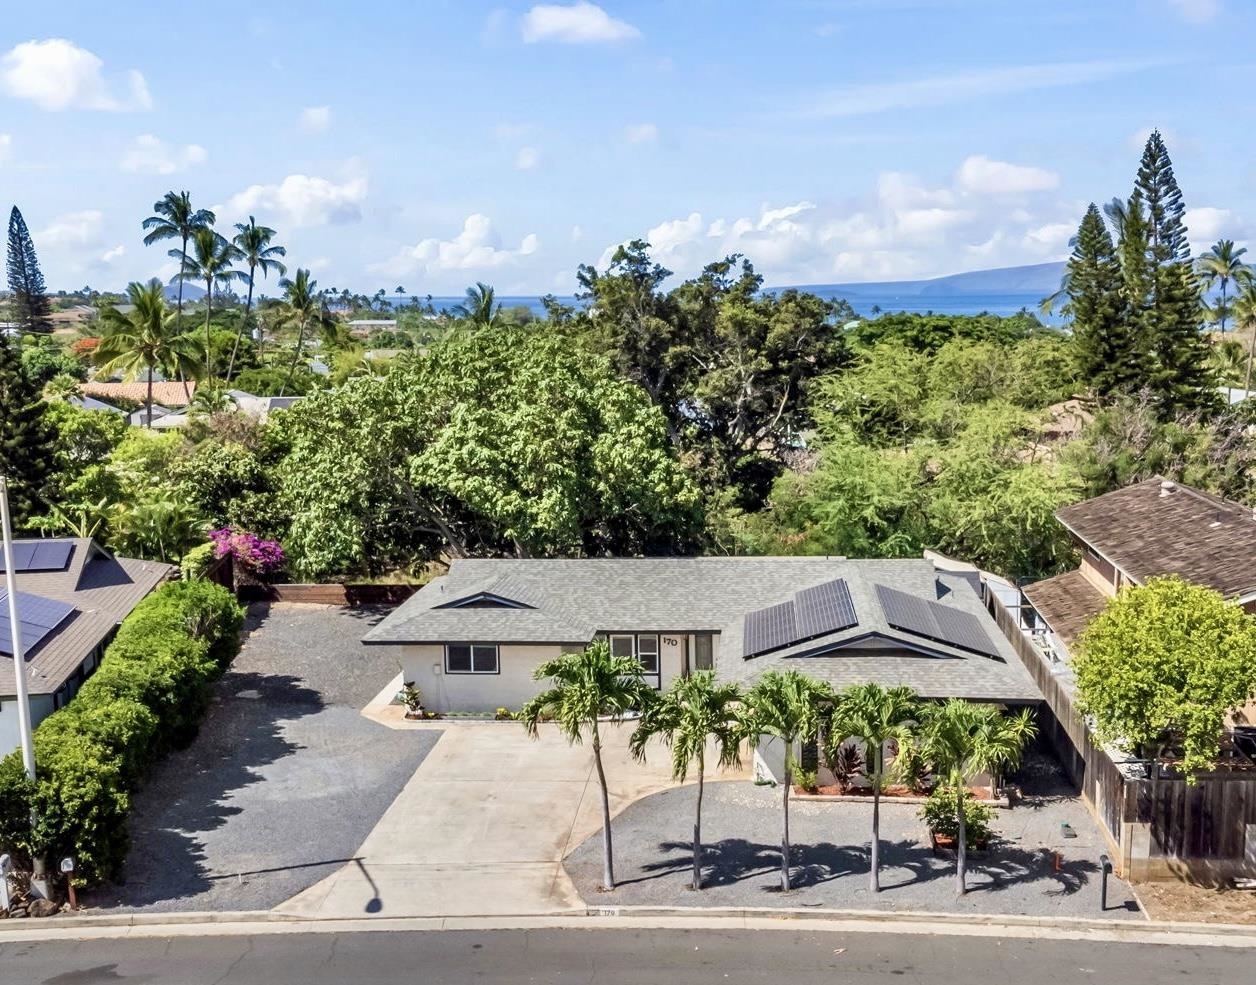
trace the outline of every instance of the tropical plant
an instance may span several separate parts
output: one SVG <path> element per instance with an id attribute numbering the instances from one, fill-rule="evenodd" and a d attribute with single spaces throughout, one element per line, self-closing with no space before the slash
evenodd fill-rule
<path id="1" fill-rule="evenodd" d="M 995 814 L 991 806 L 978 800 L 971 791 L 963 787 L 939 786 L 929 797 L 917 815 L 925 821 L 931 832 L 954 840 L 957 845 L 961 830 L 956 805 L 957 798 L 962 802 L 963 834 L 966 850 L 982 847 L 989 837 L 990 832 L 989 823 Z"/>
<path id="2" fill-rule="evenodd" d="M 967 778 L 979 773 L 987 773 L 993 776 L 1014 769 L 1019 764 L 1025 744 L 1036 735 L 1037 727 L 1029 708 L 1008 716 L 996 705 L 980 704 L 959 699 L 950 699 L 944 702 L 924 705 L 919 714 L 919 741 L 922 753 L 938 773 L 945 774 L 947 786 L 959 792 L 953 801 L 957 826 L 957 855 L 956 878 L 957 894 L 965 894 L 967 852 L 965 803 L 963 795 Z"/>
<path id="3" fill-rule="evenodd" d="M 92 357 L 104 372 L 119 372 L 132 377 L 144 372 L 147 384 L 145 407 L 145 425 L 151 428 L 153 403 L 152 392 L 154 370 L 182 375 L 196 367 L 198 360 L 195 344 L 189 335 L 181 335 L 175 314 L 167 307 L 163 286 L 159 280 L 154 279 L 147 284 L 132 282 L 126 290 L 130 309 L 125 312 L 111 305 L 102 309 L 100 313 L 102 328 L 100 341 Z"/>
<path id="4" fill-rule="evenodd" d="M 692 849 L 692 889 L 702 889 L 701 864 L 702 849 L 701 822 L 707 749 L 713 740 L 719 766 L 727 766 L 739 763 L 742 722 L 739 712 L 741 693 L 736 684 L 718 684 L 712 671 L 703 670 L 675 680 L 661 698 L 648 704 L 638 726 L 631 736 L 630 748 L 636 758 L 644 760 L 648 741 L 661 736 L 671 750 L 674 780 L 684 782 L 691 767 L 697 772 L 697 787 Z"/>
<path id="5" fill-rule="evenodd" d="M 486 327 L 498 325 L 502 306 L 495 302 L 495 292 L 493 287 L 482 282 L 477 282 L 474 287 L 466 288 L 464 301 L 452 307 L 449 312 L 456 317 L 468 321 L 473 327 Z"/>
<path id="6" fill-rule="evenodd" d="M 192 505 L 161 490 L 157 489 L 137 501 L 114 504 L 109 520 L 113 545 L 121 552 L 141 558 L 162 561 L 175 561 L 204 538 L 206 524 Z"/>
<path id="7" fill-rule="evenodd" d="M 886 746 L 894 742 L 900 750 L 909 745 L 919 710 L 919 697 L 910 687 L 900 686 L 886 688 L 875 682 L 850 686 L 839 693 L 834 704 L 828 734 L 858 737 L 865 745 L 865 770 L 872 789 L 873 803 L 870 860 L 870 890 L 875 893 L 879 891 L 879 818 L 880 797 L 886 777 Z"/>
<path id="8" fill-rule="evenodd" d="M 49 419 L 48 406 L 27 373 L 20 358 L 16 342 L 0 331 L 0 431 L 0 475 L 7 475 L 15 528 L 25 530 L 39 513 L 53 477 L 53 450 L 55 433 Z"/>
<path id="9" fill-rule="evenodd" d="M 1220 384 L 1227 388 L 1237 387 L 1243 382 L 1247 355 L 1242 344 L 1233 338 L 1224 338 L 1214 343 L 1210 351 L 1210 357 L 1212 368 Z"/>
<path id="10" fill-rule="evenodd" d="M 603 858 L 603 888 L 609 892 L 615 887 L 609 792 L 602 756 L 600 720 L 604 718 L 618 719 L 628 712 L 645 708 L 657 693 L 643 680 L 640 662 L 629 656 L 612 656 L 608 643 L 599 639 L 580 652 L 568 653 L 542 663 L 533 674 L 537 681 L 550 681 L 550 687 L 527 702 L 517 715 L 530 736 L 537 738 L 541 721 L 552 721 L 571 744 L 582 744 L 587 733 L 590 741 L 601 794 Z"/>
<path id="11" fill-rule="evenodd" d="M 196 230 L 212 226 L 216 220 L 215 213 L 205 209 L 193 209 L 188 191 L 176 192 L 171 190 L 153 206 L 154 215 L 144 220 L 141 227 L 147 231 L 143 241 L 147 247 L 161 240 L 176 239 L 180 241 L 179 256 L 186 254 L 188 242 Z M 177 322 L 181 328 L 183 301 L 183 280 L 179 279 L 176 315 Z"/>
<path id="12" fill-rule="evenodd" d="M 284 292 L 282 315 L 287 323 L 296 323 L 298 334 L 287 376 L 279 394 L 283 396 L 294 376 L 303 348 L 306 334 L 310 327 L 327 317 L 324 297 L 317 291 L 317 281 L 311 278 L 309 269 L 299 268 L 293 279 L 283 278 L 279 283 Z"/>
<path id="13" fill-rule="evenodd" d="M 1246 332 L 1249 336 L 1246 366 L 1243 386 L 1246 391 L 1250 392 L 1251 388 L 1253 362 L 1256 355 L 1256 282 L 1249 282 L 1244 285 L 1235 300 L 1233 307 L 1236 331 Z"/>
<path id="14" fill-rule="evenodd" d="M 274 270 L 281 278 L 286 274 L 286 267 L 279 258 L 286 256 L 286 248 L 271 243 L 276 231 L 266 226 L 257 225 L 255 218 L 250 215 L 247 222 L 234 225 L 238 233 L 233 237 L 233 243 L 239 253 L 239 259 L 248 269 L 247 278 L 248 288 L 245 310 L 232 348 L 225 379 L 231 380 L 237 352 L 242 337 L 248 326 L 252 311 L 256 274 L 259 268 L 265 278 Z"/>
<path id="15" fill-rule="evenodd" d="M 743 719 L 743 730 L 756 744 L 765 736 L 779 741 L 783 747 L 781 869 L 781 891 L 789 892 L 790 887 L 789 799 L 795 768 L 795 746 L 802 742 L 816 741 L 821 721 L 821 706 L 832 697 L 831 690 L 825 684 L 793 670 L 783 672 L 768 671 L 746 692 Z"/>
<path id="16" fill-rule="evenodd" d="M 233 264 L 241 257 L 239 248 L 209 226 L 194 229 L 191 239 L 192 251 L 182 250 L 171 250 L 168 255 L 180 262 L 180 270 L 176 277 L 180 284 L 187 280 L 202 280 L 205 284 L 205 375 L 207 379 L 213 377 L 213 358 L 211 338 L 211 324 L 213 295 L 216 288 L 246 277 L 244 273 L 233 268 Z"/>
<path id="17" fill-rule="evenodd" d="M 1232 281 L 1237 287 L 1251 281 L 1253 272 L 1240 258 L 1247 252 L 1246 248 L 1236 248 L 1232 240 L 1220 239 L 1196 260 L 1195 267 L 1205 292 L 1219 285 L 1220 297 L 1214 312 L 1221 332 L 1225 333 L 1229 306 L 1227 300 L 1227 289 Z"/>

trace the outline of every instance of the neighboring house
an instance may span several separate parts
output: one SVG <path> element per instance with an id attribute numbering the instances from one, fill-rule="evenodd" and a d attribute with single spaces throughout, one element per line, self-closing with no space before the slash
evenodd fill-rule
<path id="1" fill-rule="evenodd" d="M 118 625 L 140 601 L 174 572 L 172 565 L 112 556 L 87 538 L 68 539 L 19 539 L 14 542 L 15 575 L 22 646 L 25 652 L 32 720 L 35 724 L 68 702 L 98 664 Z M 19 745 L 12 643 L 4 582 L 0 578 L 0 756 Z M 0 555 L 0 573 L 5 569 Z"/>
<path id="2" fill-rule="evenodd" d="M 615 653 L 637 658 L 647 681 L 660 690 L 694 669 L 713 669 L 722 680 L 750 683 L 767 669 L 797 669 L 839 687 L 872 680 L 888 685 L 907 684 L 929 698 L 959 697 L 1012 704 L 1036 703 L 1041 697 L 1011 646 L 992 620 L 971 577 L 937 568 L 931 560 L 854 560 L 812 557 L 720 558 L 535 560 L 462 559 L 453 562 L 447 575 L 431 582 L 364 636 L 366 644 L 403 644 L 402 675 L 422 690 L 427 708 L 439 711 L 491 711 L 500 706 L 515 710 L 544 686 L 532 676 L 540 663 L 603 637 Z"/>
<path id="3" fill-rule="evenodd" d="M 106 402 L 90 396 L 73 396 L 68 399 L 68 403 L 80 409 L 92 411 L 109 412 L 127 416 L 127 412 L 120 408 Z"/>
<path id="4" fill-rule="evenodd" d="M 1083 558 L 1079 569 L 1022 587 L 1030 609 L 1022 612 L 1022 623 L 1035 633 L 1038 646 L 1052 661 L 1066 662 L 1077 637 L 1122 586 L 1143 584 L 1151 577 L 1171 574 L 1212 589 L 1256 613 L 1256 510 L 1159 477 L 1153 478 L 1059 510 L 1055 515 L 1072 536 Z"/>
<path id="5" fill-rule="evenodd" d="M 150 423 L 149 419 L 151 413 L 151 424 L 156 427 L 158 422 L 174 413 L 171 409 L 155 402 L 150 408 L 146 406 L 132 412 L 128 416 L 128 423 L 134 426 L 143 427 Z"/>
<path id="6" fill-rule="evenodd" d="M 347 325 L 351 335 L 358 338 L 365 338 L 377 331 L 396 330 L 398 322 L 394 319 L 359 319 L 349 321 Z"/>
<path id="7" fill-rule="evenodd" d="M 231 389 L 228 394 L 241 412 L 263 423 L 267 421 L 273 412 L 288 409 L 304 398 L 299 396 L 257 396 L 245 391 Z"/>
<path id="8" fill-rule="evenodd" d="M 148 399 L 148 383 L 143 380 L 131 382 L 111 382 L 92 380 L 80 385 L 79 390 L 83 394 L 109 403 L 118 399 L 138 404 L 145 404 Z M 152 401 L 166 408 L 181 408 L 189 405 L 196 389 L 196 382 L 162 381 L 154 380 L 152 387 Z"/>

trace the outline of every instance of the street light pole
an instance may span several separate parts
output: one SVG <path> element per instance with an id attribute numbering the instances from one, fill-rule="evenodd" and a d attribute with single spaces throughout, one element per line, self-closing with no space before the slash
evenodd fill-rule
<path id="1" fill-rule="evenodd" d="M 25 659 L 21 644 L 21 634 L 17 603 L 15 564 L 13 555 L 7 479 L 0 474 L 0 526 L 3 536 L 3 552 L 8 613 L 11 630 L 11 646 L 13 655 L 19 729 L 23 763 L 28 779 L 35 781 L 36 772 L 29 701 L 27 689 Z"/>

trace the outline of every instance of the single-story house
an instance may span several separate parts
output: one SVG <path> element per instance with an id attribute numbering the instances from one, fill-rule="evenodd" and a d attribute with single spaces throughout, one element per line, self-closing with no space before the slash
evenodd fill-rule
<path id="1" fill-rule="evenodd" d="M 33 725 L 70 701 L 83 681 L 97 667 L 119 624 L 145 596 L 173 574 L 174 568 L 167 564 L 113 556 L 88 538 L 20 539 L 14 541 L 14 561 L 18 611 Z M 4 578 L 0 577 L 0 756 L 19 746 L 13 652 Z M 5 570 L 0 554 L 0 574 Z"/>
<path id="2" fill-rule="evenodd" d="M 85 410 L 119 414 L 127 417 L 127 412 L 120 408 L 91 396 L 73 396 L 68 399 L 68 403 L 79 409 Z"/>
<path id="3" fill-rule="evenodd" d="M 121 382 L 90 380 L 78 386 L 83 395 L 109 402 L 113 402 L 119 399 L 136 404 L 145 404 L 148 399 L 148 383 L 144 380 Z M 196 389 L 196 382 L 163 381 L 155 377 L 152 386 L 152 401 L 166 408 L 181 408 L 189 405 Z"/>
<path id="4" fill-rule="evenodd" d="M 452 562 L 448 574 L 429 583 L 365 635 L 364 643 L 402 645 L 402 678 L 422 689 L 425 706 L 436 711 L 491 711 L 501 706 L 515 711 L 544 686 L 532 677 L 540 663 L 604 637 L 614 653 L 637 658 L 647 681 L 660 689 L 695 669 L 713 669 L 722 680 L 750 683 L 767 669 L 797 669 L 838 687 L 866 681 L 909 685 L 928 698 L 957 697 L 1008 704 L 1035 704 L 1042 698 L 1020 660 L 985 608 L 979 579 L 935 565 L 931 560 L 856 560 L 822 557 L 700 557 L 678 558 L 537 560 L 462 559 Z"/>
<path id="5" fill-rule="evenodd" d="M 1021 620 L 1040 637 L 1039 646 L 1055 661 L 1065 663 L 1078 636 L 1122 586 L 1143 584 L 1153 576 L 1173 575 L 1213 589 L 1250 611 L 1256 612 L 1256 510 L 1158 476 L 1058 510 L 1056 517 L 1071 535 L 1082 557 L 1079 568 L 1023 587 L 1026 606 Z"/>
<path id="6" fill-rule="evenodd" d="M 273 412 L 288 409 L 304 398 L 300 396 L 258 396 L 242 390 L 232 389 L 227 392 L 240 412 L 265 423 Z"/>

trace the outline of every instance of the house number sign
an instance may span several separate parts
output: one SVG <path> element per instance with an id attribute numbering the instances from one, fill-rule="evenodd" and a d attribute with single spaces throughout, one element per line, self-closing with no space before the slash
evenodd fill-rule
<path id="1" fill-rule="evenodd" d="M 670 646 L 675 646 L 679 644 L 679 639 L 672 637 L 663 637 L 663 644 Z"/>

